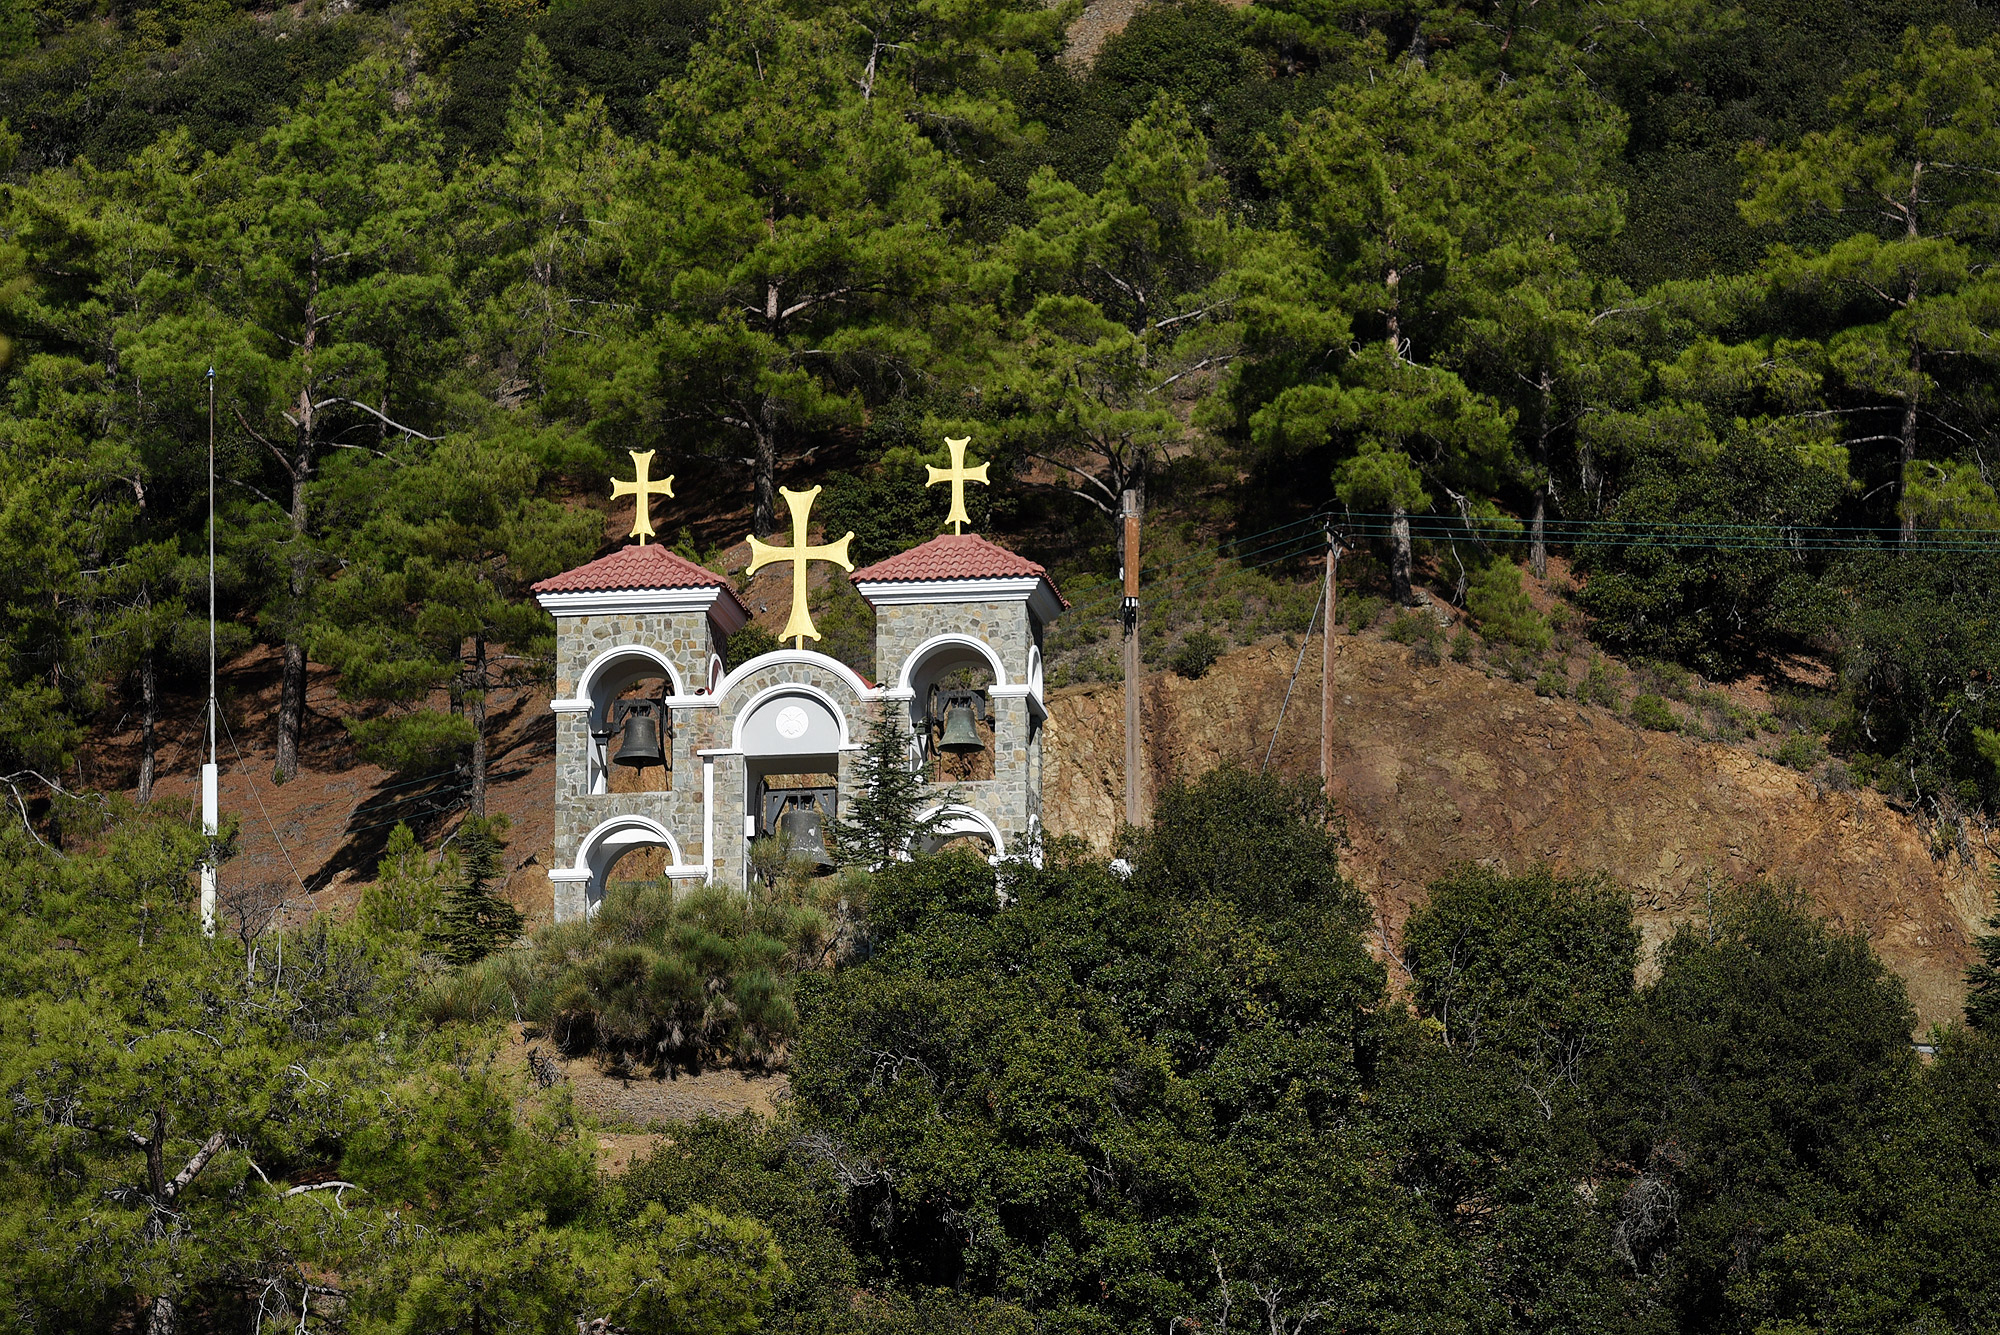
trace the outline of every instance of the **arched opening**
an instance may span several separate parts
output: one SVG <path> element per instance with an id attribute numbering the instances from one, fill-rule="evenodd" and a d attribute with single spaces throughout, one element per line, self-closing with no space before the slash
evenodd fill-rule
<path id="1" fill-rule="evenodd" d="M 612 651 L 592 664 L 584 677 L 584 695 L 590 700 L 587 791 L 594 794 L 664 792 L 672 787 L 674 718 L 667 699 L 680 693 L 680 684 L 670 664 L 656 652 L 637 646 Z"/>
<path id="2" fill-rule="evenodd" d="M 990 646 L 964 635 L 942 635 L 924 643 L 906 659 L 901 676 L 903 686 L 911 691 L 908 721 L 914 740 L 914 763 L 928 782 L 953 783 L 992 779 L 995 775 L 995 742 L 991 687 L 1005 683 L 1005 672 Z"/>
<path id="3" fill-rule="evenodd" d="M 918 852 L 933 853 L 960 846 L 981 848 L 989 861 L 996 862 L 1005 856 L 1005 843 L 997 827 L 986 815 L 970 807 L 955 804 L 933 808 L 923 813 L 920 818 L 927 821 L 937 817 L 932 834 L 922 840 Z"/>
<path id="4" fill-rule="evenodd" d="M 666 828 L 647 816 L 622 815 L 603 822 L 585 837 L 575 862 L 559 879 L 586 882 L 587 911 L 594 913 L 611 884 L 634 881 L 655 881 L 665 877 L 683 878 L 704 876 L 705 868 L 684 866 L 678 842 Z"/>
<path id="5" fill-rule="evenodd" d="M 821 691 L 801 683 L 770 687 L 751 702 L 739 719 L 735 737 L 745 765 L 745 831 L 750 840 L 782 844 L 787 858 L 810 858 L 818 865 L 831 865 L 834 828 L 839 816 L 838 795 L 839 754 L 850 747 L 847 723 L 840 708 Z"/>

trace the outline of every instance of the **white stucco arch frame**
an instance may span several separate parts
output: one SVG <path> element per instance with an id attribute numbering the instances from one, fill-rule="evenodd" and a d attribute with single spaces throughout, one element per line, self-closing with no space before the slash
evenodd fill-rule
<path id="1" fill-rule="evenodd" d="M 670 878 L 707 878 L 708 867 L 685 864 L 679 842 L 670 830 L 653 818 L 636 812 L 608 817 L 589 832 L 580 843 L 573 864 L 550 871 L 551 881 L 585 883 L 588 911 L 594 913 L 603 896 L 608 872 L 624 854 L 639 847 L 664 847 L 671 858 L 663 874 Z"/>
<path id="2" fill-rule="evenodd" d="M 684 686 L 675 667 L 665 654 L 649 645 L 634 643 L 625 643 L 612 646 L 599 653 L 578 677 L 574 700 L 595 706 L 594 691 L 606 671 L 621 659 L 644 659 L 657 666 L 670 685 L 669 695 L 678 699 L 684 695 Z"/>
<path id="3" fill-rule="evenodd" d="M 861 700 L 874 699 L 881 694 L 848 665 L 817 651 L 794 649 L 779 649 L 749 660 L 739 665 L 720 680 L 706 700 L 721 703 L 747 677 L 766 668 L 783 664 L 796 664 L 824 669 L 844 681 Z"/>
<path id="4" fill-rule="evenodd" d="M 924 821 L 940 818 L 934 834 L 946 838 L 969 834 L 984 835 L 991 843 L 993 851 L 988 860 L 996 865 L 1006 857 L 1006 848 L 1003 836 L 991 818 L 974 808 L 963 804 L 950 803 L 933 806 L 920 813 L 917 820 Z"/>
<path id="5" fill-rule="evenodd" d="M 987 662 L 994 673 L 993 686 L 1005 688 L 1010 685 L 1005 665 L 990 643 L 959 632 L 945 632 L 925 640 L 907 655 L 899 671 L 896 690 L 900 693 L 915 691 L 911 676 L 923 662 L 940 648 L 951 647 L 971 650 Z"/>
<path id="6" fill-rule="evenodd" d="M 854 741 L 847 712 L 830 693 L 809 683 L 780 682 L 760 690 L 734 712 L 730 753 L 744 754 L 743 731 L 749 720 L 770 700 L 786 695 L 805 695 L 817 701 L 832 714 L 839 729 L 839 751 L 860 750 L 860 744 Z"/>

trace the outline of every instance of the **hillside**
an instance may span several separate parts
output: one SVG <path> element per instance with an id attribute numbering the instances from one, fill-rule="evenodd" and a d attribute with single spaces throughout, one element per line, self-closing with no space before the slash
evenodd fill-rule
<path id="1" fill-rule="evenodd" d="M 1377 904 L 1383 946 L 1392 947 L 1429 881 L 1455 861 L 1493 862 L 1515 870 L 1543 861 L 1567 872 L 1603 871 L 1632 888 L 1649 948 L 1700 911 L 1709 888 L 1757 875 L 1795 882 L 1835 924 L 1864 931 L 1907 983 L 1925 1025 L 1958 1015 L 1971 939 L 1984 917 L 1986 854 L 1933 856 L 1931 838 L 1915 819 L 1869 788 L 1838 792 L 1741 744 L 1721 744 L 1641 729 L 1598 706 L 1537 696 L 1532 687 L 1450 662 L 1418 667 L 1410 648 L 1370 635 L 1336 637 L 1335 793 L 1351 845 L 1346 868 Z M 278 788 L 269 782 L 268 715 L 277 697 L 271 656 L 254 654 L 223 674 L 246 764 L 224 763 L 224 808 L 242 816 L 242 854 L 227 879 L 271 895 L 295 882 L 271 832 L 275 826 L 311 895 L 292 895 L 295 904 L 345 912 L 399 815 L 423 823 L 426 793 L 449 800 L 435 785 L 402 785 L 385 771 L 355 762 L 330 717 L 343 709 L 326 684 L 311 694 L 319 745 L 299 781 Z M 1199 682 L 1157 672 L 1144 681 L 1149 795 L 1174 777 L 1192 777 L 1220 763 L 1260 764 L 1271 736 L 1296 651 L 1275 640 L 1227 654 Z M 1045 794 L 1048 828 L 1108 847 L 1122 811 L 1122 688 L 1111 682 L 1053 692 Z M 543 694 L 529 692 L 501 704 L 492 806 L 512 818 L 510 893 L 535 920 L 549 915 L 548 863 L 553 832 L 553 734 Z M 1318 773 L 1318 647 L 1310 643 L 1271 765 L 1289 775 Z M 165 753 L 162 798 L 191 798 L 197 755 L 183 744 Z M 93 752 L 85 772 L 113 783 L 137 738 L 129 731 Z M 645 874 L 642 851 L 626 861 L 631 874 Z M 167 735 L 192 740 L 199 732 L 175 724 Z"/>
<path id="2" fill-rule="evenodd" d="M 1923 1023 L 1957 1018 L 1972 936 L 1986 914 L 1986 857 L 1935 856 L 1920 824 L 1870 789 L 1838 793 L 1749 749 L 1643 730 L 1597 706 L 1537 696 L 1532 688 L 1449 662 L 1419 668 L 1407 647 L 1364 636 L 1335 639 L 1334 793 L 1353 845 L 1346 868 L 1371 895 L 1390 946 L 1430 880 L 1456 861 L 1492 862 L 1517 871 L 1542 861 L 1566 872 L 1602 871 L 1632 888 L 1648 948 L 1700 913 L 1709 887 L 1759 875 L 1795 882 L 1825 916 L 1845 928 L 1862 930 L 1907 983 Z M 1147 678 L 1143 697 L 1152 787 L 1227 762 L 1258 765 L 1269 742 L 1296 653 L 1275 643 L 1229 653 L 1199 682 L 1161 673 Z M 1122 813 L 1122 697 L 1118 686 L 1068 687 L 1051 699 L 1048 824 L 1107 846 Z M 1288 774 L 1316 774 L 1320 749 L 1317 643 L 1310 646 L 1271 763 Z"/>

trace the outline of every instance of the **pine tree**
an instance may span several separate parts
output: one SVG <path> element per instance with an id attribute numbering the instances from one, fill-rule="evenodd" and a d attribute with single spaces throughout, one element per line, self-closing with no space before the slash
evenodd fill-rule
<path id="1" fill-rule="evenodd" d="M 1981 960 L 1967 968 L 1965 975 L 1969 990 L 1964 1009 L 1967 1024 L 1974 1029 L 2000 1031 L 2000 911 L 1986 919 L 1986 926 L 1995 931 L 1974 937 L 1973 944 Z M 2000 889 L 1996 889 L 1994 896 L 1996 909 L 2000 909 Z"/>
<path id="2" fill-rule="evenodd" d="M 907 856 L 917 841 L 934 833 L 942 821 L 938 814 L 922 819 L 918 814 L 933 797 L 919 772 L 910 764 L 910 737 L 898 709 L 884 705 L 870 723 L 868 739 L 859 762 L 860 793 L 848 805 L 848 813 L 839 823 L 836 840 L 849 864 L 879 867 Z"/>
<path id="3" fill-rule="evenodd" d="M 469 965 L 513 943 L 524 927 L 523 915 L 490 887 L 504 876 L 502 853 L 506 819 L 473 817 L 467 819 L 458 834 L 460 877 L 446 891 L 433 927 L 425 934 L 425 948 L 454 965 Z"/>

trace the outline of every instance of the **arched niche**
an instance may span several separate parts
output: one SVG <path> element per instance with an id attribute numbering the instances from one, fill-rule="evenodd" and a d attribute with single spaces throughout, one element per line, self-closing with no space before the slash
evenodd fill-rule
<path id="1" fill-rule="evenodd" d="M 624 645 L 609 649 L 592 661 L 580 679 L 578 695 L 590 703 L 586 716 L 589 741 L 585 792 L 599 795 L 613 791 L 613 759 L 618 739 L 609 736 L 608 718 L 613 703 L 644 686 L 637 694 L 653 697 L 676 697 L 682 695 L 682 684 L 672 662 L 661 652 L 645 645 Z M 671 760 L 671 746 L 665 747 Z"/>
<path id="2" fill-rule="evenodd" d="M 733 746 L 743 754 L 746 813 L 752 820 L 753 835 L 770 833 L 765 827 L 766 790 L 838 789 L 841 752 L 855 749 L 845 711 L 828 693 L 805 683 L 779 683 L 760 692 L 747 703 L 737 718 Z M 837 816 L 837 795 L 834 809 L 822 813 L 829 818 Z"/>
<path id="3" fill-rule="evenodd" d="M 997 863 L 1006 856 L 1005 842 L 998 827 L 988 816 L 974 808 L 960 804 L 943 804 L 924 811 L 918 818 L 925 822 L 937 817 L 937 825 L 930 841 L 932 847 L 941 847 L 955 839 L 968 836 L 984 840 L 990 847 L 989 861 Z"/>
<path id="4" fill-rule="evenodd" d="M 1001 658 L 989 643 L 968 635 L 947 632 L 925 641 L 906 657 L 898 677 L 899 691 L 908 691 L 907 720 L 913 738 L 912 767 L 928 771 L 933 743 L 926 724 L 931 688 L 966 675 L 986 686 L 1006 686 L 1010 682 Z M 990 764 L 991 747 L 987 758 L 979 763 Z"/>
<path id="5" fill-rule="evenodd" d="M 571 866 L 563 869 L 551 879 L 585 882 L 588 910 L 594 913 L 604 894 L 612 870 L 629 852 L 656 847 L 665 851 L 667 861 L 662 874 L 672 878 L 705 877 L 707 868 L 685 865 L 677 838 L 664 826 L 650 817 L 633 813 L 610 817 L 586 835 Z"/>

